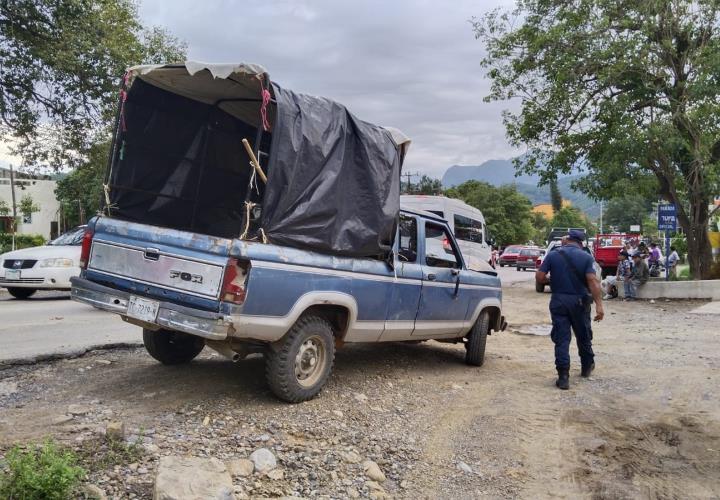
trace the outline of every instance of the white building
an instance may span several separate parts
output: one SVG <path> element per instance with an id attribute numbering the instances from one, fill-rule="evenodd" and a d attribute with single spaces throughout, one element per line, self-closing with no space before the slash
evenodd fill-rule
<path id="1" fill-rule="evenodd" d="M 55 195 L 56 181 L 50 179 L 45 176 L 36 176 L 15 172 L 15 193 L 18 215 L 20 222 L 17 228 L 18 234 L 39 234 L 49 240 L 51 233 L 51 222 L 57 221 L 60 205 Z M 10 181 L 10 169 L 0 167 L 0 199 L 6 203 L 10 210 L 12 216 L 12 195 Z M 20 212 L 20 202 L 25 195 L 30 195 L 33 201 L 40 209 L 26 218 Z"/>

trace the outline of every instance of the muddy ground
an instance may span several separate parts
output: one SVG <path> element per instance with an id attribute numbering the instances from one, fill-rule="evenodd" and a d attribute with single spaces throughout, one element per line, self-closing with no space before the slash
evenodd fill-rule
<path id="1" fill-rule="evenodd" d="M 0 369 L 0 453 L 12 445 L 51 436 L 77 449 L 91 473 L 88 479 L 114 498 L 151 498 L 153 474 L 159 455 L 175 454 L 217 457 L 224 460 L 247 457 L 255 448 L 266 447 L 277 456 L 283 477 L 234 477 L 237 496 L 293 496 L 435 498 L 720 498 L 720 316 L 689 314 L 700 302 L 606 303 L 606 320 L 595 327 L 596 371 L 589 380 L 578 377 L 579 363 L 573 365 L 569 392 L 555 389 L 552 347 L 549 337 L 517 333 L 548 323 L 548 294 L 538 295 L 526 281 L 505 288 L 505 311 L 510 323 L 509 331 L 489 337 L 485 366 L 476 369 L 463 365 L 463 347 L 431 342 L 415 345 L 350 346 L 339 351 L 332 380 L 319 398 L 297 406 L 276 401 L 264 385 L 262 358 L 253 358 L 234 364 L 208 351 L 187 367 L 165 367 L 153 361 L 142 349 L 98 351 L 81 358 Z M 108 421 L 123 421 L 130 441 L 143 444 L 130 450 L 109 450 L 101 436 Z M 380 485 L 368 480 L 358 459 L 376 461 L 388 479 Z"/>

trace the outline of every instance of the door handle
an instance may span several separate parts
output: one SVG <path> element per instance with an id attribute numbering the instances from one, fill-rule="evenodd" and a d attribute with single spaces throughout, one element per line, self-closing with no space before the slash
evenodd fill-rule
<path id="1" fill-rule="evenodd" d="M 434 281 L 436 278 L 436 274 L 432 273 L 430 273 L 427 275 L 427 279 L 431 281 Z"/>

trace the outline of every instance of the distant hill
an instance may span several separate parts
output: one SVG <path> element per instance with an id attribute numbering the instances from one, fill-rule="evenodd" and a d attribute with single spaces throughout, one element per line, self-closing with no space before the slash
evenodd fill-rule
<path id="1" fill-rule="evenodd" d="M 544 203 L 550 203 L 550 194 L 548 186 L 538 186 L 540 179 L 539 175 L 527 175 L 515 176 L 515 168 L 511 160 L 489 160 L 479 165 L 472 166 L 462 165 L 455 165 L 448 168 L 442 178 L 442 185 L 447 188 L 458 185 L 469 180 L 476 180 L 486 182 L 495 186 L 506 184 L 515 184 L 519 192 L 528 197 L 533 205 Z M 599 217 L 599 205 L 580 192 L 573 191 L 569 185 L 580 176 L 559 176 L 558 185 L 564 198 L 569 200 L 572 205 L 586 213 L 589 217 L 594 218 Z"/>

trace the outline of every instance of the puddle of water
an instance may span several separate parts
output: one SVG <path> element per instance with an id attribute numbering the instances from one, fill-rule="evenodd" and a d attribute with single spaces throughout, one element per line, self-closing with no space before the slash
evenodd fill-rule
<path id="1" fill-rule="evenodd" d="M 523 335 L 544 336 L 549 336 L 552 329 L 552 325 L 544 324 L 533 324 L 531 325 L 520 325 L 512 329 L 511 332 L 517 334 Z"/>

